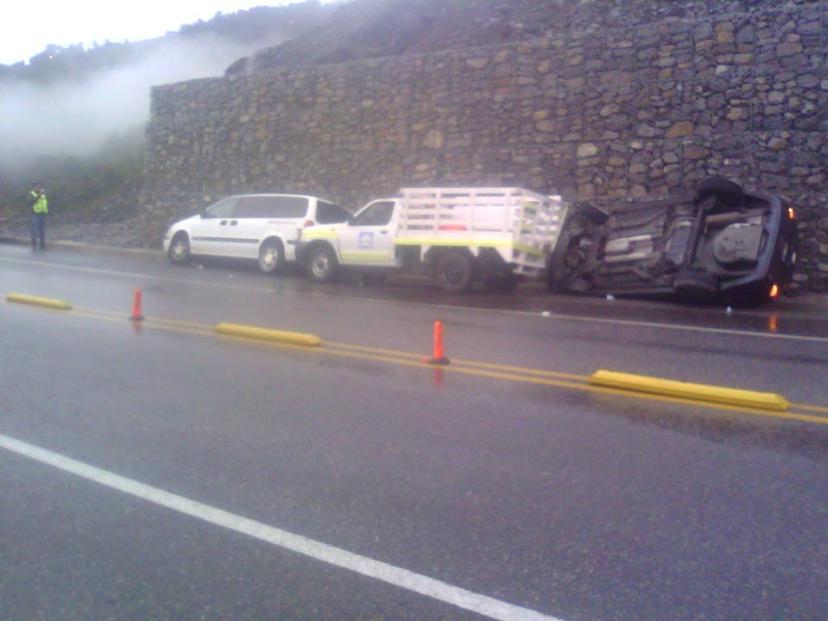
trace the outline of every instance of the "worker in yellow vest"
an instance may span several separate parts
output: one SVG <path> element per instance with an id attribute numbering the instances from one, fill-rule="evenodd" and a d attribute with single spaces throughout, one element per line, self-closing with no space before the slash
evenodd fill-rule
<path id="1" fill-rule="evenodd" d="M 31 245 L 33 250 L 45 250 L 45 239 L 46 217 L 48 213 L 48 201 L 41 183 L 34 183 L 29 193 L 29 197 L 31 208 Z"/>

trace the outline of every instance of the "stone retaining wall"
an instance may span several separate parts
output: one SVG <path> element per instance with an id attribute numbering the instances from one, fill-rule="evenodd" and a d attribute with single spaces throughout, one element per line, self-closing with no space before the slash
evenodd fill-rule
<path id="1" fill-rule="evenodd" d="M 154 88 L 149 128 L 142 221 L 148 236 L 159 236 L 168 222 L 195 206 L 229 193 L 255 191 L 296 191 L 325 195 L 352 207 L 406 185 L 519 185 L 546 192 L 558 190 L 571 200 L 592 199 L 620 209 L 629 198 L 662 197 L 689 192 L 708 173 L 732 177 L 747 186 L 781 192 L 799 207 L 803 240 L 799 284 L 805 289 L 828 291 L 828 173 L 828 74 L 825 69 L 828 29 L 828 2 L 617 2 L 605 2 L 604 23 L 508 45 L 465 49 L 187 82 Z M 680 15 L 667 9 L 685 5 Z M 629 13 L 616 10 L 626 3 Z"/>

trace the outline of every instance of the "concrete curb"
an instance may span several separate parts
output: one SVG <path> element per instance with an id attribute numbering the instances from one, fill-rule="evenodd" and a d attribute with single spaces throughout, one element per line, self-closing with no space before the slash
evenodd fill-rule
<path id="1" fill-rule="evenodd" d="M 47 247 L 52 248 L 94 255 L 136 256 L 161 260 L 167 259 L 162 249 L 140 248 L 125 248 L 62 240 L 47 240 Z M 0 243 L 7 244 L 28 246 L 30 242 L 27 238 L 17 237 L 0 236 Z"/>
<path id="2" fill-rule="evenodd" d="M 227 323 L 220 323 L 215 326 L 215 331 L 219 334 L 257 340 L 261 340 L 308 347 L 314 347 L 322 345 L 320 337 L 314 334 L 302 333 L 276 330 L 246 325 Z"/>
<path id="3" fill-rule="evenodd" d="M 775 411 L 787 411 L 790 403 L 779 394 L 761 392 L 709 385 L 689 383 L 653 377 L 602 370 L 598 370 L 588 377 L 589 384 L 607 387 L 618 388 L 644 393 L 661 395 L 698 401 Z"/>
<path id="4" fill-rule="evenodd" d="M 30 295 L 19 293 L 10 293 L 5 297 L 8 302 L 31 305 L 43 307 L 58 310 L 72 310 L 72 303 L 56 299 Z"/>

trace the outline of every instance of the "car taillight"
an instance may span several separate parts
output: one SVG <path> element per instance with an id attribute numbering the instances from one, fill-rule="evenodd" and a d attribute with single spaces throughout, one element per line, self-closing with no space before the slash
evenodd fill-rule
<path id="1" fill-rule="evenodd" d="M 304 221 L 302 228 L 307 228 L 315 225 L 315 221 L 309 219 Z"/>
<path id="2" fill-rule="evenodd" d="M 770 289 L 769 294 L 770 299 L 775 299 L 779 297 L 780 291 L 778 284 L 774 283 L 773 283 Z"/>
<path id="3" fill-rule="evenodd" d="M 787 211 L 789 221 L 790 220 L 795 220 L 796 216 L 796 213 L 794 208 L 793 207 L 789 207 Z"/>

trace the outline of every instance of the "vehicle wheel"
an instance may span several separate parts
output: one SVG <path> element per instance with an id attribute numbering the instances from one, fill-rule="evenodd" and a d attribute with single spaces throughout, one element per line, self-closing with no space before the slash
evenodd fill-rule
<path id="1" fill-rule="evenodd" d="M 447 292 L 452 293 L 461 293 L 467 291 L 470 287 L 472 283 L 474 272 L 472 258 L 465 253 L 457 251 L 451 251 L 442 255 L 437 262 L 436 273 L 436 279 L 442 289 Z"/>
<path id="2" fill-rule="evenodd" d="M 511 293 L 515 291 L 519 283 L 517 275 L 509 270 L 499 270 L 501 271 L 491 272 L 485 275 L 483 281 L 484 288 L 488 291 L 499 293 Z"/>
<path id="3" fill-rule="evenodd" d="M 591 292 L 592 285 L 588 277 L 593 271 L 586 251 L 579 246 L 586 233 L 586 229 L 576 221 L 571 225 L 565 225 L 565 229 L 560 238 L 552 254 L 547 258 L 546 269 L 546 282 L 548 291 L 554 293 L 574 293 L 583 294 Z"/>
<path id="4" fill-rule="evenodd" d="M 609 218 L 609 213 L 606 211 L 590 203 L 584 203 L 579 206 L 579 212 L 591 223 L 597 225 L 603 225 Z"/>
<path id="5" fill-rule="evenodd" d="M 324 283 L 330 282 L 335 279 L 338 269 L 338 263 L 333 249 L 325 245 L 319 245 L 312 248 L 309 252 L 306 264 L 306 268 L 309 278 L 315 282 Z"/>
<path id="6" fill-rule="evenodd" d="M 738 184 L 730 180 L 720 176 L 711 176 L 701 180 L 697 189 L 695 203 L 700 203 L 710 196 L 715 194 L 725 205 L 733 207 L 739 207 L 743 204 L 744 193 L 742 187 Z"/>
<path id="7" fill-rule="evenodd" d="M 169 248 L 168 256 L 172 263 L 177 264 L 184 264 L 188 262 L 190 258 L 190 247 L 188 235 L 183 232 L 179 232 L 174 235 Z"/>
<path id="8" fill-rule="evenodd" d="M 258 262 L 260 270 L 264 273 L 271 274 L 277 273 L 284 266 L 284 251 L 281 243 L 272 239 L 268 239 L 260 246 Z"/>

